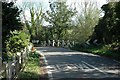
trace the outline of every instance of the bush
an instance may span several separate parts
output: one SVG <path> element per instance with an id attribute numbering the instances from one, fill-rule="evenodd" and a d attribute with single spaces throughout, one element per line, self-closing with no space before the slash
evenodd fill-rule
<path id="1" fill-rule="evenodd" d="M 25 34 L 26 33 L 22 31 L 18 31 L 14 30 L 16 31 L 11 32 L 13 31 L 10 32 L 10 37 L 6 42 L 6 47 L 7 53 L 9 57 L 15 56 L 17 52 L 19 52 L 25 48 L 29 43 L 29 36 Z"/>
<path id="2" fill-rule="evenodd" d="M 120 50 L 120 43 L 119 42 L 115 42 L 111 44 L 109 44 L 104 46 L 105 49 L 110 50 L 115 52 L 119 52 Z"/>

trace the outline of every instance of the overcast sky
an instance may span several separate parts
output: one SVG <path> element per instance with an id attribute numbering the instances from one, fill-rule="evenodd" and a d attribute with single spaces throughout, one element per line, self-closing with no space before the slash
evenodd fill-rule
<path id="1" fill-rule="evenodd" d="M 51 2 L 56 0 L 17 0 L 17 4 L 21 3 L 22 2 L 38 2 L 36 3 L 40 2 L 42 5 L 43 10 L 48 10 L 49 8 L 49 1 L 51 1 Z M 79 3 L 86 0 L 66 0 L 68 5 L 70 5 L 76 2 L 77 3 Z M 107 2 L 105 1 L 107 0 L 91 0 L 91 1 L 98 2 L 99 6 L 100 7 Z M 89 1 L 90 0 L 87 0 L 85 1 Z M 59 0 L 57 1 L 62 1 L 60 0 Z"/>
<path id="2" fill-rule="evenodd" d="M 49 10 L 49 1 L 52 2 L 56 0 L 17 0 L 16 5 L 19 5 L 23 2 L 28 2 L 41 3 L 43 11 L 44 12 L 48 10 Z M 90 1 L 97 2 L 98 4 L 97 8 L 98 6 L 99 10 L 100 8 L 103 4 L 106 4 L 106 0 L 91 0 Z M 67 5 L 70 5 L 76 3 L 80 3 L 84 1 L 84 0 L 65 0 L 67 1 Z M 28 19 L 30 18 L 30 14 L 28 10 L 25 11 L 25 12 Z M 88 1 L 89 1 L 89 0 L 87 0 L 86 1 Z M 61 0 L 57 0 L 59 1 Z M 47 24 L 46 22 L 45 24 Z M 79 8 L 79 7 L 78 6 L 78 8 Z"/>

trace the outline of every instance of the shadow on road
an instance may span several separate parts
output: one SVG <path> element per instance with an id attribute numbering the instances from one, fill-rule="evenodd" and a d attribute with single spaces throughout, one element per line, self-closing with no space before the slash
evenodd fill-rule
<path id="1" fill-rule="evenodd" d="M 103 57 L 95 55 L 88 53 L 86 53 L 74 51 L 67 49 L 61 48 L 57 48 L 51 47 L 53 48 L 47 47 L 37 47 L 37 51 L 38 50 L 42 51 L 46 58 L 48 64 L 47 67 L 48 70 L 51 71 L 54 79 L 52 80 L 120 80 L 119 73 L 120 68 L 120 64 L 115 61 L 108 58 Z"/>

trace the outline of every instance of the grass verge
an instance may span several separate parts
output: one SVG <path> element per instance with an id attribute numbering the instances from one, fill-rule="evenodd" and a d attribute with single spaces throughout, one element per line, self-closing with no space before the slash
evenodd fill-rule
<path id="1" fill-rule="evenodd" d="M 85 48 L 80 47 L 76 46 L 78 47 L 74 47 L 70 49 L 75 50 L 85 52 L 99 55 L 111 58 L 115 59 L 120 61 L 120 52 L 117 52 L 110 50 L 107 49 L 102 46 L 94 46 L 90 47 L 92 46 Z"/>
<path id="2" fill-rule="evenodd" d="M 23 71 L 19 73 L 18 78 L 17 80 L 38 80 L 40 73 L 40 69 L 39 58 L 39 54 L 35 52 L 36 53 L 30 53 L 30 54 L 27 61 L 26 65 Z"/>

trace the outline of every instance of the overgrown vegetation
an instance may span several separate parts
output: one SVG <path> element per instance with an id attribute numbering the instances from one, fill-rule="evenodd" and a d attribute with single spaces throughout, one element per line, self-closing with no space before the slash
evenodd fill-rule
<path id="1" fill-rule="evenodd" d="M 17 52 L 21 52 L 24 48 L 28 46 L 30 39 L 29 41 L 30 37 L 28 33 L 26 32 L 28 31 L 25 31 L 21 21 L 20 16 L 21 11 L 18 7 L 14 5 L 14 2 L 2 2 L 2 9 L 3 7 L 2 12 L 2 16 L 3 20 L 2 21 L 2 50 L 3 56 L 2 54 L 3 58 L 3 61 L 10 59 L 12 59 L 13 55 L 15 57 Z"/>
<path id="2" fill-rule="evenodd" d="M 37 80 L 39 77 L 40 73 L 40 69 L 39 58 L 39 54 L 36 52 L 32 53 L 30 53 L 28 58 L 27 62 L 23 71 L 19 73 L 18 78 L 17 80 Z"/>
<path id="3" fill-rule="evenodd" d="M 7 41 L 10 37 L 10 31 L 18 30 L 22 30 L 22 23 L 20 22 L 21 20 L 20 19 L 20 15 L 21 11 L 19 10 L 17 6 L 15 6 L 13 2 L 8 2 L 10 3 L 6 2 L 2 2 L 2 51 L 3 55 L 2 53 L 3 60 L 7 59 L 7 55 L 6 52 L 7 54 L 6 47 L 6 39 Z"/>
<path id="4" fill-rule="evenodd" d="M 25 32 L 21 31 L 18 31 L 14 30 L 16 31 L 11 32 L 13 31 L 10 32 L 10 36 L 8 40 L 6 42 L 6 48 L 8 57 L 11 58 L 14 56 L 14 58 L 17 54 L 17 52 L 20 52 L 25 49 L 25 46 L 26 48 L 29 44 L 29 37 Z"/>
<path id="5" fill-rule="evenodd" d="M 73 47 L 71 49 L 84 52 L 90 53 L 103 56 L 113 58 L 117 60 L 120 60 L 120 56 L 118 51 L 114 51 L 110 49 L 109 49 L 108 45 L 101 45 L 97 46 L 93 45 L 84 45 L 82 44 L 78 45 L 78 44 Z"/>
<path id="6" fill-rule="evenodd" d="M 50 10 L 46 11 L 47 12 L 43 14 L 44 19 L 48 22 L 49 22 L 51 26 L 48 28 L 50 28 L 49 31 L 50 36 L 48 36 L 47 40 L 50 39 L 58 40 L 63 39 L 65 39 L 64 36 L 67 32 L 67 31 L 73 24 L 72 23 L 72 19 L 75 15 L 76 13 L 76 9 L 75 8 L 73 9 L 68 7 L 70 6 L 66 5 L 66 1 L 61 2 L 63 1 L 58 2 L 60 1 L 56 2 L 50 3 Z"/>
<path id="7" fill-rule="evenodd" d="M 3 44 L 6 39 L 7 38 L 8 38 L 10 31 L 19 30 L 23 29 L 22 28 L 22 24 L 20 18 L 21 9 L 20 11 L 17 6 L 15 6 L 13 2 L 8 2 L 10 3 L 6 2 L 2 2 L 2 34 Z"/>
<path id="8" fill-rule="evenodd" d="M 119 49 L 120 46 L 118 47 L 118 44 L 120 44 L 120 28 L 119 30 L 120 26 L 120 2 L 111 2 L 102 6 L 102 10 L 104 11 L 105 15 L 101 18 L 100 19 L 98 24 L 95 28 L 94 33 L 92 36 L 91 41 L 96 40 L 97 40 L 98 43 L 101 43 L 106 45 L 107 43 L 108 45 L 111 44 L 111 45 L 115 43 L 117 44 L 116 46 L 116 48 L 117 46 L 119 50 L 120 48 Z M 112 45 L 111 47 L 113 47 Z M 115 45 L 114 46 L 115 48 Z"/>
<path id="9" fill-rule="evenodd" d="M 89 0 L 84 0 L 84 1 L 80 3 L 76 3 L 75 5 L 79 6 L 75 8 L 79 9 L 76 11 L 79 11 L 75 14 L 75 18 L 72 22 L 72 27 L 68 30 L 67 30 L 66 34 L 64 34 L 65 39 L 70 40 L 76 41 L 80 43 L 84 43 L 85 41 L 89 39 L 89 38 L 93 33 L 95 25 L 99 24 L 98 23 L 100 12 L 100 8 L 99 10 L 97 6 L 98 4 L 97 2 L 87 1 Z"/>
<path id="10" fill-rule="evenodd" d="M 21 4 L 19 4 L 19 8 L 22 9 L 21 15 L 21 19 L 23 19 L 24 26 L 26 30 L 27 30 L 30 35 L 30 40 L 36 39 L 41 40 L 43 35 L 41 34 L 43 34 L 42 23 L 43 19 L 42 15 L 43 11 L 40 3 L 39 2 L 35 3 L 37 2 L 24 2 Z M 26 16 L 26 9 L 28 11 Z M 28 20 L 28 13 L 30 17 Z"/>
<path id="11" fill-rule="evenodd" d="M 120 26 L 120 1 L 118 2 L 109 2 L 109 3 L 104 5 L 101 7 L 105 14 L 102 18 L 100 18 L 98 25 L 95 26 L 97 27 L 95 27 L 93 35 L 91 36 L 90 43 L 93 44 L 102 44 L 103 46 L 103 48 L 99 48 L 99 50 L 97 51 L 92 51 L 93 53 L 97 53 L 101 55 L 102 54 L 110 56 L 120 60 L 120 52 L 119 54 L 120 50 L 120 28 L 119 30 Z M 96 43 L 93 42 L 96 40 Z"/>

